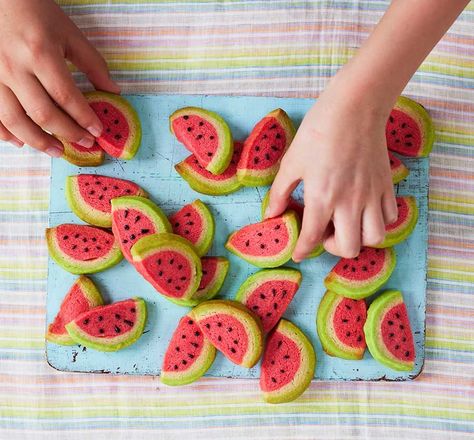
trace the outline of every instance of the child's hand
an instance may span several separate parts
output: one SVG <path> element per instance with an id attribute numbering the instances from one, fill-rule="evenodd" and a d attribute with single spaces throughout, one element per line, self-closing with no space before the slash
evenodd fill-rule
<path id="1" fill-rule="evenodd" d="M 397 206 L 395 201 L 385 138 L 385 125 L 390 109 L 381 109 L 373 104 L 371 94 L 358 99 L 354 93 L 338 81 L 336 77 L 305 117 L 292 144 L 284 157 L 278 174 L 272 186 L 267 217 L 278 215 L 286 209 L 288 198 L 300 180 L 304 180 L 304 197 L 305 207 L 301 233 L 292 258 L 298 262 L 305 258 L 318 243 L 322 242 L 327 251 L 345 257 L 355 257 L 359 252 L 361 245 L 375 245 L 383 240 L 385 233 L 385 224 L 397 219 Z"/>
<path id="2" fill-rule="evenodd" d="M 46 131 L 72 142 L 76 142 L 85 147 L 91 147 L 94 142 L 94 137 L 100 135 L 103 126 L 76 86 L 66 64 L 65 59 L 69 60 L 85 73 L 97 89 L 118 93 L 118 87 L 109 77 L 107 66 L 104 60 L 73 23 L 52 0 L 0 0 L 0 139 L 10 142 L 20 147 L 25 143 L 54 157 L 62 156 L 63 145 Z"/>

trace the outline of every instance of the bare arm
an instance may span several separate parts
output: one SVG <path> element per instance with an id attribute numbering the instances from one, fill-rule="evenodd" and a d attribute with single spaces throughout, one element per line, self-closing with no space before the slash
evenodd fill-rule
<path id="1" fill-rule="evenodd" d="M 299 181 L 304 180 L 305 210 L 301 234 L 293 256 L 295 261 L 302 261 L 316 245 L 322 241 L 329 252 L 346 257 L 355 257 L 362 245 L 376 245 L 384 239 L 385 225 L 396 219 L 397 211 L 391 179 L 385 137 L 385 124 L 394 103 L 415 71 L 469 2 L 465 0 L 394 0 L 378 25 L 354 57 L 335 76 L 305 117 L 291 146 L 282 161 L 280 170 L 272 187 L 267 217 L 276 216 L 286 209 L 289 196 Z"/>
<path id="2" fill-rule="evenodd" d="M 470 1 L 467 0 L 394 0 L 389 8 L 373 32 L 359 50 L 356 56 L 341 70 L 341 74 L 350 75 L 354 78 L 359 78 L 358 87 L 365 92 L 369 90 L 376 95 L 386 112 L 390 110 L 395 101 L 418 68 Z"/>

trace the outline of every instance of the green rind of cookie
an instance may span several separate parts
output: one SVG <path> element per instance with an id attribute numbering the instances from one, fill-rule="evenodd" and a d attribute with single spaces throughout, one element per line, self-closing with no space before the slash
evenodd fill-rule
<path id="1" fill-rule="evenodd" d="M 415 197 L 411 196 L 406 196 L 407 202 L 410 208 L 411 215 L 408 220 L 405 224 L 399 226 L 398 232 L 388 232 L 385 237 L 384 241 L 378 245 L 373 246 L 376 248 L 384 248 L 391 247 L 400 243 L 405 240 L 410 236 L 414 229 L 417 223 L 418 219 L 418 210 Z"/>
<path id="2" fill-rule="evenodd" d="M 112 227 L 114 234 L 117 238 L 122 249 L 122 241 L 118 239 L 121 236 L 118 228 L 113 218 L 113 213 L 118 210 L 127 209 L 134 209 L 142 212 L 153 224 L 155 228 L 155 233 L 172 232 L 172 227 L 165 213 L 161 209 L 160 207 L 150 200 L 146 198 L 138 196 L 127 196 L 123 197 L 117 198 L 111 200 L 112 220 Z M 128 255 L 124 254 L 128 261 Z"/>
<path id="3" fill-rule="evenodd" d="M 92 225 L 105 228 L 110 228 L 112 225 L 112 216 L 111 212 L 104 212 L 94 208 L 84 200 L 80 192 L 78 182 L 78 175 L 74 176 L 69 176 L 66 178 L 65 195 L 69 206 L 76 216 L 82 220 Z M 147 197 L 147 193 L 140 188 L 137 196 Z"/>
<path id="4" fill-rule="evenodd" d="M 268 206 L 269 201 L 270 191 L 268 191 L 265 195 L 262 200 L 261 207 L 261 216 L 262 222 L 265 218 L 265 213 Z M 323 253 L 325 252 L 325 250 L 322 244 L 318 244 L 310 253 L 306 258 L 315 258 L 319 256 Z M 300 223 L 302 222 L 302 219 L 299 219 Z"/>
<path id="5" fill-rule="evenodd" d="M 85 332 L 73 321 L 66 325 L 66 329 L 73 340 L 77 343 L 92 349 L 105 352 L 114 352 L 125 348 L 133 344 L 139 339 L 143 332 L 146 321 L 147 313 L 145 301 L 143 299 L 134 297 L 136 313 L 136 319 L 134 327 L 129 332 L 113 338 L 99 338 L 89 335 Z M 90 312 L 86 312 L 75 319 L 82 319 L 80 318 Z"/>
<path id="6" fill-rule="evenodd" d="M 346 283 L 336 274 L 331 271 L 325 279 L 324 283 L 327 289 L 345 297 L 356 299 L 363 299 L 373 294 L 383 286 L 387 282 L 396 266 L 396 254 L 393 248 L 385 248 L 389 253 L 388 263 L 380 273 L 370 281 L 366 282 L 362 285 L 355 286 L 351 286 Z"/>
<path id="7" fill-rule="evenodd" d="M 62 158 L 74 165 L 81 167 L 93 167 L 100 166 L 104 161 L 105 157 L 105 153 L 101 148 L 100 151 L 87 152 L 80 152 L 73 147 L 71 143 L 62 138 L 57 137 L 63 145 L 64 152 L 63 153 Z"/>
<path id="8" fill-rule="evenodd" d="M 170 297 L 156 289 L 165 298 L 180 305 L 184 305 L 184 302 L 188 302 L 199 286 L 202 275 L 201 261 L 193 245 L 187 240 L 178 235 L 170 233 L 160 233 L 146 236 L 138 240 L 131 248 L 131 253 L 134 264 L 140 264 L 146 258 L 156 252 L 161 250 L 168 249 L 181 252 L 191 263 L 193 267 L 195 275 L 191 280 L 187 291 L 179 298 Z"/>
<path id="9" fill-rule="evenodd" d="M 74 286 L 77 284 L 84 298 L 88 301 L 89 307 L 91 309 L 98 306 L 103 305 L 103 299 L 99 291 L 92 281 L 88 277 L 81 275 L 71 287 L 68 292 L 69 293 Z M 46 336 L 46 340 L 47 340 L 58 345 L 67 345 L 65 346 L 75 345 L 75 343 L 72 339 L 67 332 L 63 334 L 58 334 L 52 333 L 50 329 L 52 324 L 52 323 L 48 325 Z M 60 313 L 62 304 L 61 305 L 58 314 Z"/>
<path id="10" fill-rule="evenodd" d="M 218 175 L 223 173 L 228 167 L 232 158 L 234 150 L 233 138 L 229 126 L 221 116 L 214 112 L 197 107 L 187 107 L 177 110 L 170 116 L 169 121 L 170 130 L 173 135 L 175 135 L 172 124 L 175 119 L 185 115 L 196 115 L 206 120 L 213 125 L 217 132 L 219 143 L 215 153 L 212 159 L 205 168 L 213 174 Z"/>
<path id="11" fill-rule="evenodd" d="M 278 268 L 261 270 L 249 276 L 242 284 L 236 294 L 235 299 L 245 305 L 253 292 L 262 284 L 269 281 L 279 281 L 283 280 L 293 282 L 300 286 L 302 278 L 302 275 L 300 271 L 296 269 L 285 267 Z"/>
<path id="12" fill-rule="evenodd" d="M 236 177 L 236 176 L 225 181 L 217 181 L 206 179 L 204 176 L 194 171 L 185 160 L 175 165 L 175 169 L 178 173 L 189 185 L 192 189 L 200 193 L 208 195 L 219 196 L 230 194 L 239 190 L 242 186 Z"/>
<path id="13" fill-rule="evenodd" d="M 393 169 L 391 169 L 392 182 L 394 185 L 399 183 L 403 180 L 408 176 L 410 172 L 409 170 L 404 163 L 400 159 L 400 164 L 397 168 Z"/>
<path id="14" fill-rule="evenodd" d="M 265 186 L 270 184 L 274 181 L 275 177 L 279 170 L 281 158 L 278 162 L 272 166 L 264 170 L 257 170 L 249 168 L 240 167 L 240 161 L 237 170 L 237 177 L 243 186 Z M 266 118 L 275 118 L 285 131 L 286 138 L 285 147 L 281 157 L 283 156 L 291 143 L 296 133 L 296 130 L 291 120 L 285 111 L 281 109 L 276 109 L 265 116 L 262 120 Z M 241 159 L 245 157 L 246 141 L 242 152 Z M 255 135 L 252 131 L 248 139 Z"/>
<path id="15" fill-rule="evenodd" d="M 368 349 L 374 359 L 384 365 L 396 371 L 412 371 L 415 362 L 406 362 L 394 359 L 379 337 L 379 331 L 383 317 L 388 310 L 404 301 L 400 291 L 391 290 L 384 292 L 371 303 L 367 313 L 367 319 L 364 328 L 365 337 Z"/>
<path id="16" fill-rule="evenodd" d="M 435 138 L 435 132 L 432 120 L 428 112 L 422 105 L 411 99 L 404 96 L 400 96 L 397 101 L 394 108 L 399 109 L 403 111 L 416 120 L 420 124 L 420 128 L 423 138 L 423 147 L 416 157 L 427 157 L 432 150 Z"/>
<path id="17" fill-rule="evenodd" d="M 275 404 L 291 402 L 303 394 L 309 386 L 314 376 L 317 358 L 313 347 L 311 343 L 304 333 L 294 324 L 287 320 L 281 319 L 278 325 L 273 331 L 281 333 L 295 342 L 300 350 L 302 359 L 300 366 L 300 377 L 296 380 L 292 381 L 278 390 L 267 392 L 263 391 L 263 399 L 268 403 Z"/>
<path id="18" fill-rule="evenodd" d="M 317 330 L 323 349 L 328 355 L 350 360 L 358 360 L 362 359 L 365 350 L 362 351 L 358 350 L 345 350 L 339 346 L 329 334 L 327 328 L 329 322 L 335 309 L 340 301 L 343 297 L 331 291 L 327 291 L 323 297 L 318 307 L 316 323 L 317 325 Z"/>
<path id="19" fill-rule="evenodd" d="M 194 360 L 193 365 L 185 372 L 177 372 L 179 373 L 171 372 L 161 371 L 160 381 L 165 384 L 171 386 L 180 386 L 189 384 L 194 382 L 203 376 L 213 364 L 216 354 L 216 349 L 204 336 L 204 344 L 198 358 Z M 196 320 L 192 311 L 185 315 L 194 320 Z M 174 333 L 172 337 L 170 340 L 173 340 Z"/>
<path id="20" fill-rule="evenodd" d="M 120 262 L 123 258 L 119 245 L 115 239 L 114 242 L 109 252 L 102 257 L 95 260 L 83 261 L 75 260 L 63 252 L 58 245 L 56 237 L 56 227 L 46 228 L 46 237 L 49 253 L 53 260 L 60 266 L 67 271 L 74 274 L 88 274 L 100 272 L 114 266 Z"/>
<path id="21" fill-rule="evenodd" d="M 142 196 L 126 196 L 112 199 L 111 203 L 113 213 L 115 210 L 131 208 L 143 212 L 152 222 L 160 233 L 163 232 L 172 232 L 172 227 L 167 217 L 160 207 L 152 201 Z"/>
<path id="22" fill-rule="evenodd" d="M 197 199 L 191 204 L 193 207 L 202 218 L 203 233 L 197 243 L 193 243 L 199 257 L 206 255 L 210 248 L 211 248 L 215 233 L 215 223 L 214 218 L 210 210 L 201 200 Z"/>
<path id="23" fill-rule="evenodd" d="M 119 159 L 128 160 L 132 159 L 136 154 L 141 144 L 142 132 L 140 119 L 136 111 L 130 103 L 124 98 L 122 96 L 100 91 L 94 91 L 92 92 L 88 92 L 84 94 L 88 102 L 106 101 L 119 109 L 123 114 L 129 125 L 129 136 L 127 141 L 123 148 L 122 154 L 118 157 Z M 97 139 L 97 143 L 102 146 L 103 142 L 100 137 Z M 106 146 L 102 148 L 106 150 Z"/>
<path id="24" fill-rule="evenodd" d="M 283 219 L 288 229 L 288 239 L 289 237 L 288 245 L 278 255 L 271 257 L 258 257 L 247 255 L 234 248 L 230 243 L 231 239 L 241 230 L 236 231 L 229 235 L 228 239 L 225 245 L 226 249 L 254 266 L 262 268 L 269 268 L 278 267 L 284 264 L 290 260 L 298 238 L 299 228 L 299 220 L 297 214 L 293 211 L 286 211 L 282 216 Z"/>
<path id="25" fill-rule="evenodd" d="M 203 301 L 209 300 L 213 298 L 218 294 L 222 287 L 226 278 L 230 265 L 230 263 L 228 259 L 224 257 L 214 257 L 218 259 L 217 263 L 216 272 L 214 278 L 208 285 L 206 288 L 197 290 L 191 299 L 192 300 L 196 301 L 196 305 L 197 304 Z"/>
<path id="26" fill-rule="evenodd" d="M 246 330 L 248 338 L 248 351 L 244 357 L 240 365 L 247 368 L 251 368 L 257 363 L 261 356 L 263 349 L 263 332 L 260 320 L 257 316 L 250 311 L 242 304 L 236 301 L 228 300 L 212 300 L 203 302 L 193 309 L 193 312 L 197 323 L 205 318 L 214 314 L 220 313 L 229 315 L 241 322 Z M 201 328 L 205 336 L 206 334 L 206 329 Z"/>

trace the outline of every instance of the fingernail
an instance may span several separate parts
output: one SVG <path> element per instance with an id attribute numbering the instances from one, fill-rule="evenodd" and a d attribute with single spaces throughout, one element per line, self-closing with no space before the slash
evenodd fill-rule
<path id="1" fill-rule="evenodd" d="M 264 215 L 264 219 L 267 219 L 272 217 L 272 213 L 273 213 L 271 208 L 268 206 L 265 211 Z"/>
<path id="2" fill-rule="evenodd" d="M 95 137 L 99 137 L 102 133 L 102 127 L 96 126 L 91 126 L 87 128 L 87 129 L 91 135 Z"/>
<path id="3" fill-rule="evenodd" d="M 91 138 L 85 137 L 87 138 L 82 138 L 81 140 L 77 142 L 79 145 L 85 148 L 91 148 L 94 144 L 95 140 Z"/>
<path id="4" fill-rule="evenodd" d="M 62 156 L 63 154 L 63 150 L 57 147 L 48 147 L 45 152 L 51 157 L 56 158 L 58 158 Z"/>
<path id="5" fill-rule="evenodd" d="M 299 257 L 293 256 L 292 259 L 295 263 L 299 263 L 303 260 Z"/>
<path id="6" fill-rule="evenodd" d="M 16 139 L 10 139 L 10 141 L 9 142 L 15 146 L 19 148 L 22 148 L 24 145 L 24 143 Z"/>

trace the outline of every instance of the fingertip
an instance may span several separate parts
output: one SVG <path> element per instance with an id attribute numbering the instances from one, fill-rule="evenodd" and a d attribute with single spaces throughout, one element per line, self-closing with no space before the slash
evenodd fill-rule
<path id="1" fill-rule="evenodd" d="M 61 158 L 64 152 L 63 150 L 58 148 L 54 146 L 50 146 L 52 147 L 48 147 L 45 151 L 45 153 L 51 157 L 56 158 Z"/>
<path id="2" fill-rule="evenodd" d="M 11 138 L 8 142 L 12 144 L 13 145 L 18 148 L 22 148 L 24 145 L 24 143 L 17 138 L 15 137 L 16 138 Z"/>
<path id="3" fill-rule="evenodd" d="M 268 206 L 265 211 L 264 216 L 264 220 L 269 219 L 278 216 L 281 212 L 276 211 L 273 207 Z"/>

